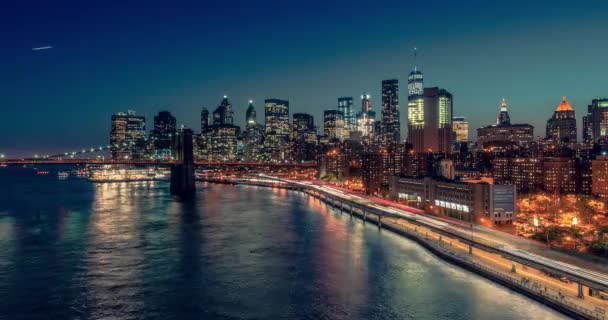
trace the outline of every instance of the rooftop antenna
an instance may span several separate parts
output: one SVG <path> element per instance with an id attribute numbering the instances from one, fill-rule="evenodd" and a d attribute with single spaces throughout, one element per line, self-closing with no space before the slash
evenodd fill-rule
<path id="1" fill-rule="evenodd" d="M 416 63 L 417 57 L 417 47 L 415 47 L 413 48 L 414 58 L 414 71 L 417 71 L 417 67 Z"/>

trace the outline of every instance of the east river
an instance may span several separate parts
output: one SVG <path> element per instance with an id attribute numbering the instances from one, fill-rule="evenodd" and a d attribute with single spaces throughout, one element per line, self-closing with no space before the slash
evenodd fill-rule
<path id="1" fill-rule="evenodd" d="M 0 168 L 0 319 L 493 319 L 561 319 L 562 315 L 520 295 L 440 259 L 412 241 L 335 211 L 321 202 L 297 192 L 248 186 L 198 185 L 195 200 L 181 203 L 170 196 L 167 182 L 116 183 L 96 184 L 80 180 L 59 181 L 55 173 L 38 177 L 33 170 L 21 168 Z"/>

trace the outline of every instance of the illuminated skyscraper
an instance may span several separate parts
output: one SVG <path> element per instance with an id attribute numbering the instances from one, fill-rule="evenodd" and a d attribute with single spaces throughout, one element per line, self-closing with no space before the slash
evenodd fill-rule
<path id="1" fill-rule="evenodd" d="M 588 106 L 588 113 L 583 119 L 583 140 L 586 142 L 592 142 L 596 143 L 602 140 L 606 143 L 608 143 L 608 98 L 596 98 L 598 99 L 593 99 L 591 105 Z"/>
<path id="2" fill-rule="evenodd" d="M 400 142 L 400 131 L 399 108 L 399 84 L 397 79 L 391 79 L 382 81 L 382 101 L 381 120 L 382 122 L 381 143 L 383 147 L 389 147 Z"/>
<path id="3" fill-rule="evenodd" d="M 425 115 L 424 122 L 424 150 L 432 152 L 451 153 L 452 149 L 452 127 L 453 99 L 452 94 L 445 90 L 437 87 L 424 89 L 424 111 Z"/>
<path id="4" fill-rule="evenodd" d="M 223 99 L 220 104 L 213 113 L 213 125 L 234 125 L 234 118 L 232 105 L 229 101 L 226 95 L 224 95 Z"/>
<path id="5" fill-rule="evenodd" d="M 361 132 L 363 137 L 370 137 L 374 135 L 374 125 L 376 114 L 372 109 L 371 98 L 370 94 L 364 93 L 361 96 L 361 112 L 357 113 L 357 131 Z"/>
<path id="6" fill-rule="evenodd" d="M 575 114 L 574 110 L 565 97 L 563 97 L 562 101 L 557 107 L 552 117 L 547 121 L 546 134 L 546 138 L 557 143 L 575 143 L 577 140 L 577 130 Z"/>
<path id="7" fill-rule="evenodd" d="M 497 125 L 509 125 L 511 124 L 510 119 L 510 117 L 507 110 L 507 104 L 505 99 L 503 98 L 501 102 L 500 112 L 499 113 L 497 117 Z"/>
<path id="8" fill-rule="evenodd" d="M 345 130 L 345 135 L 349 136 L 347 135 L 352 131 L 356 131 L 356 122 L 355 115 L 353 107 L 353 97 L 339 97 L 338 100 L 338 110 L 342 112 L 344 116 Z"/>
<path id="9" fill-rule="evenodd" d="M 456 143 L 467 142 L 469 141 L 469 127 L 467 119 L 464 117 L 453 117 L 452 122 L 453 129 L 454 135 L 454 140 Z"/>
<path id="10" fill-rule="evenodd" d="M 130 110 L 126 113 L 120 112 L 116 114 L 112 115 L 112 123 L 110 136 L 111 154 L 113 159 L 142 159 L 146 150 L 146 141 L 145 117 L 136 115 L 135 111 Z"/>
<path id="11" fill-rule="evenodd" d="M 306 162 L 315 160 L 315 154 L 317 143 L 317 138 L 316 129 L 314 125 L 314 119 L 312 115 L 304 113 L 293 113 L 292 130 L 292 139 L 293 143 L 292 150 L 292 159 L 297 162 Z"/>
<path id="12" fill-rule="evenodd" d="M 251 99 L 249 102 L 249 105 L 246 111 L 246 126 L 255 125 L 257 124 L 256 113 L 255 107 L 253 106 L 253 102 Z"/>
<path id="13" fill-rule="evenodd" d="M 257 123 L 256 115 L 256 111 L 252 100 L 250 100 L 249 105 L 246 112 L 246 125 L 245 130 L 243 133 L 243 156 L 244 160 L 256 162 L 261 161 L 262 153 L 262 147 L 264 127 Z"/>
<path id="14" fill-rule="evenodd" d="M 342 111 L 336 110 L 324 110 L 324 133 L 326 137 L 330 140 L 343 140 L 345 137 L 344 130 L 345 132 L 344 125 L 345 121 L 344 120 L 344 116 Z"/>
<path id="15" fill-rule="evenodd" d="M 265 130 L 264 149 L 268 161 L 278 162 L 282 162 L 288 159 L 290 129 L 289 122 L 289 102 L 285 100 L 275 99 L 265 99 Z"/>
<path id="16" fill-rule="evenodd" d="M 154 148 L 155 158 L 169 160 L 172 154 L 172 145 L 173 137 L 177 131 L 176 122 L 176 118 L 168 111 L 161 111 L 154 118 L 154 128 L 152 132 L 152 136 L 154 144 Z"/>
<path id="17" fill-rule="evenodd" d="M 411 143 L 416 152 L 424 152 L 424 131 L 425 121 L 424 92 L 423 73 L 415 67 L 410 73 L 408 77 L 408 142 Z"/>

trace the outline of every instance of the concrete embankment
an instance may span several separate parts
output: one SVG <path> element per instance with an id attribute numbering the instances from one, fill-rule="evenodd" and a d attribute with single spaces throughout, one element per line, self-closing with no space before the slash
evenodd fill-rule
<path id="1" fill-rule="evenodd" d="M 474 260 L 468 253 L 455 249 L 449 241 L 433 238 L 421 232 L 415 228 L 410 228 L 384 220 L 378 215 L 371 212 L 363 212 L 355 208 L 344 209 L 343 204 L 348 200 L 340 199 L 339 201 L 310 190 L 303 189 L 302 187 L 294 188 L 288 185 L 282 184 L 258 183 L 249 183 L 242 180 L 237 183 L 267 187 L 274 187 L 290 189 L 296 189 L 320 200 L 345 213 L 360 219 L 367 223 L 371 223 L 390 231 L 415 241 L 442 259 L 466 269 L 531 298 L 568 316 L 578 319 L 605 319 L 604 315 L 593 310 L 586 309 L 559 296 L 549 293 L 537 284 L 523 281 L 521 277 L 514 274 L 507 274 L 493 269 Z M 218 183 L 237 184 L 233 181 L 208 181 Z"/>

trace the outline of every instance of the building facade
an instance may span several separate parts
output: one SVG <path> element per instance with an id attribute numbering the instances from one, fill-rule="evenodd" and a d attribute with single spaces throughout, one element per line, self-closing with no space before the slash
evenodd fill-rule
<path id="1" fill-rule="evenodd" d="M 575 112 L 571 105 L 568 102 L 566 97 L 563 97 L 562 101 L 557 107 L 552 117 L 547 121 L 546 132 L 546 138 L 555 143 L 575 143 L 577 140 L 577 127 L 576 123 Z"/>
<path id="2" fill-rule="evenodd" d="M 382 98 L 381 121 L 381 137 L 380 141 L 382 147 L 387 148 L 400 143 L 401 138 L 400 127 L 399 98 L 399 83 L 397 79 L 391 79 L 382 81 Z"/>
<path id="3" fill-rule="evenodd" d="M 111 116 L 110 147 L 112 159 L 140 159 L 144 158 L 147 150 L 147 144 L 145 124 L 145 117 L 136 115 L 135 111 L 130 110 L 126 113 L 120 112 Z"/>
<path id="4" fill-rule="evenodd" d="M 151 134 L 154 146 L 154 157 L 157 159 L 170 160 L 172 156 L 172 149 L 173 136 L 177 133 L 176 118 L 168 111 L 161 111 L 154 118 L 154 128 Z"/>
<path id="5" fill-rule="evenodd" d="M 357 127 L 356 124 L 356 120 L 353 103 L 353 97 L 339 97 L 338 100 L 338 110 L 342 112 L 344 117 L 344 125 L 345 137 L 352 131 L 356 131 Z"/>
<path id="6" fill-rule="evenodd" d="M 289 112 L 289 103 L 287 100 L 275 99 L 265 99 L 265 106 L 264 153 L 267 160 L 271 162 L 285 162 L 289 157 L 289 141 L 290 135 Z"/>
<path id="7" fill-rule="evenodd" d="M 512 124 L 507 109 L 507 104 L 504 98 L 501 103 L 501 107 L 496 124 L 480 128 L 477 129 L 477 146 L 478 150 L 487 150 L 496 147 L 503 147 L 508 148 L 519 147 L 523 147 L 528 145 L 534 141 L 534 127 L 528 124 Z"/>
<path id="8" fill-rule="evenodd" d="M 454 138 L 454 142 L 458 143 L 465 143 L 469 142 L 469 125 L 467 119 L 464 117 L 453 117 L 452 120 L 453 134 Z"/>
<path id="9" fill-rule="evenodd" d="M 595 160 L 592 161 L 592 194 L 599 197 L 604 198 L 608 198 L 608 156 L 603 155 L 601 156 L 597 156 Z"/>
<path id="10" fill-rule="evenodd" d="M 337 140 L 342 141 L 346 137 L 345 130 L 345 126 L 344 115 L 342 111 L 336 110 L 324 110 L 324 134 L 328 140 Z"/>
<path id="11" fill-rule="evenodd" d="M 608 140 L 608 98 L 599 98 L 591 100 L 593 101 L 588 107 L 587 115 L 583 119 L 583 138 L 584 142 L 595 143 L 602 141 L 607 144 Z"/>
<path id="12" fill-rule="evenodd" d="M 511 224 L 516 214 L 516 191 L 513 185 L 496 185 L 481 181 L 467 182 L 427 177 L 419 178 L 393 176 L 390 182 L 390 196 L 398 201 L 429 210 L 433 213 L 469 222 L 478 222 L 482 219 L 488 219 L 494 224 Z"/>

